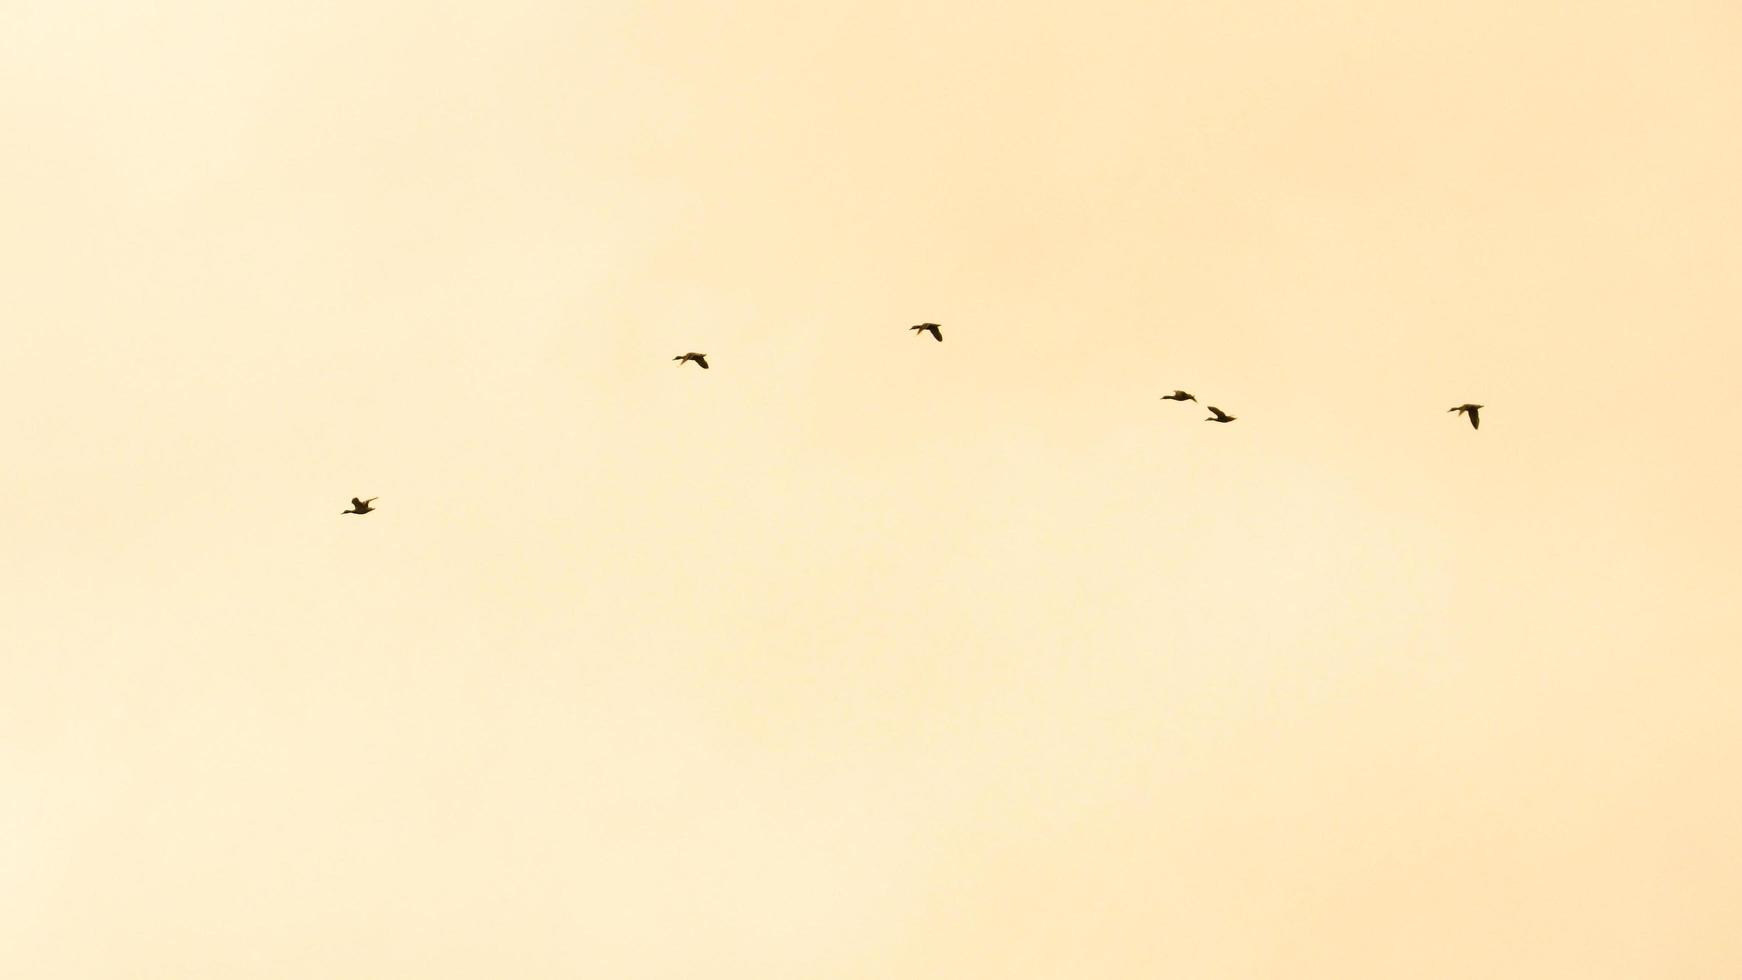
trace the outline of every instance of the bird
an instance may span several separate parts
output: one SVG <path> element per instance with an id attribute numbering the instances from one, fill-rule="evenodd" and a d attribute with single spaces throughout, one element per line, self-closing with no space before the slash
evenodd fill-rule
<path id="1" fill-rule="evenodd" d="M 1171 400 L 1180 401 L 1191 400 L 1195 402 L 1196 398 L 1191 394 L 1181 390 L 1176 390 L 1170 395 L 1161 396 L 1162 400 Z"/>
<path id="2" fill-rule="evenodd" d="M 708 370 L 709 366 L 706 360 L 706 355 L 701 353 L 689 352 L 672 359 L 679 362 L 693 361 L 700 365 L 701 368 Z"/>
<path id="3" fill-rule="evenodd" d="M 1470 403 L 1466 403 L 1447 410 L 1449 412 L 1466 413 L 1473 428 L 1479 428 L 1479 410 L 1484 406 Z"/>
<path id="4" fill-rule="evenodd" d="M 351 502 L 353 508 L 340 513 L 345 514 L 366 514 L 375 509 L 371 505 L 372 501 L 380 498 L 376 497 L 369 498 L 365 500 L 359 498 L 353 497 Z"/>
<path id="5" fill-rule="evenodd" d="M 1224 423 L 1231 422 L 1237 418 L 1227 414 L 1215 406 L 1209 406 L 1208 410 L 1212 412 L 1213 416 L 1205 418 L 1205 421 L 1214 421 Z"/>
<path id="6" fill-rule="evenodd" d="M 918 332 L 928 332 L 933 336 L 936 341 L 941 342 L 942 340 L 940 325 L 939 323 L 926 322 L 910 327 L 911 330 Z"/>

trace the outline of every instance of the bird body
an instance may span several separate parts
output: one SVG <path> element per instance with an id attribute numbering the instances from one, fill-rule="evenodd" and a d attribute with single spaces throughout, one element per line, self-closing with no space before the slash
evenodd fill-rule
<path id="1" fill-rule="evenodd" d="M 1187 400 L 1196 401 L 1196 397 L 1182 390 L 1176 390 L 1170 395 L 1160 396 L 1164 400 L 1173 400 L 1182 402 Z"/>
<path id="2" fill-rule="evenodd" d="M 942 342 L 941 329 L 941 325 L 937 323 L 927 322 L 910 327 L 910 330 L 918 332 L 929 332 L 937 342 Z"/>
<path id="3" fill-rule="evenodd" d="M 1208 406 L 1208 410 L 1212 412 L 1212 416 L 1205 419 L 1207 421 L 1213 421 L 1223 423 L 1234 421 L 1236 417 L 1227 414 L 1215 406 Z"/>
<path id="4" fill-rule="evenodd" d="M 706 355 L 701 353 L 689 352 L 672 359 L 681 363 L 687 361 L 693 361 L 703 368 L 708 370 L 709 366 L 706 360 Z"/>
<path id="5" fill-rule="evenodd" d="M 1473 428 L 1479 429 L 1479 410 L 1484 406 L 1470 403 L 1466 403 L 1447 410 L 1453 412 L 1467 414 L 1470 422 Z"/>
<path id="6" fill-rule="evenodd" d="M 351 502 L 353 508 L 340 513 L 345 514 L 366 514 L 375 509 L 371 505 L 373 500 L 378 499 L 378 497 L 374 497 L 364 500 L 359 498 L 353 497 Z"/>

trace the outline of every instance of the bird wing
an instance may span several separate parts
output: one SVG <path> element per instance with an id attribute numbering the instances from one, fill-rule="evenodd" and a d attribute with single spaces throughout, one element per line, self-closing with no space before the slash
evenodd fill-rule
<path id="1" fill-rule="evenodd" d="M 703 369 L 708 369 L 709 366 L 704 355 L 698 355 L 693 358 Z"/>
<path id="2" fill-rule="evenodd" d="M 374 498 L 369 498 L 361 503 L 368 504 L 373 502 L 375 500 L 380 498 L 375 496 Z"/>
<path id="3" fill-rule="evenodd" d="M 1479 409 L 1475 407 L 1469 407 L 1467 412 L 1473 428 L 1479 429 Z"/>
<path id="4" fill-rule="evenodd" d="M 940 326 L 936 324 L 933 324 L 928 326 L 929 331 L 937 341 L 941 342 L 942 339 Z"/>
<path id="5" fill-rule="evenodd" d="M 359 498 L 353 497 L 351 501 L 353 507 L 361 507 L 364 502 Z"/>

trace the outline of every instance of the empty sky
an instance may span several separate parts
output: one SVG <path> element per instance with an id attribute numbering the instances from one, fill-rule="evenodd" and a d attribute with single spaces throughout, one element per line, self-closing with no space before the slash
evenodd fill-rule
<path id="1" fill-rule="evenodd" d="M 1216 3 L 102 2 L 8 0 L 0 33 L 0 413 L 5 417 L 0 560 L 0 973 L 27 978 L 1067 978 L 1732 977 L 1742 970 L 1742 791 L 1735 366 L 1742 358 L 1742 16 L 1732 2 Z M 352 494 L 382 498 L 369 517 L 340 517 Z M 1445 408 L 1485 403 L 1480 433 Z M 941 321 L 943 345 L 904 328 Z"/>

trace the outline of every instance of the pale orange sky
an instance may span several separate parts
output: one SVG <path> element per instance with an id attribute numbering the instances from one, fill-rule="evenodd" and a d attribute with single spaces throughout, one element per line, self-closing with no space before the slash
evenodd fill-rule
<path id="1" fill-rule="evenodd" d="M 1742 735 L 1736 364 L 1742 361 L 1742 13 L 1728 3 L 1208 4 L 236 3 L 8 1 L 0 34 L 1 410 L 6 420 L 0 588 L 0 974 L 33 978 L 756 978 L 1725 978 L 1742 975 Z M 351 495 L 380 496 L 375 515 L 340 517 Z M 1485 403 L 1479 433 L 1445 408 Z M 941 346 L 905 327 L 941 321 Z M 710 372 L 669 358 L 706 351 Z"/>

